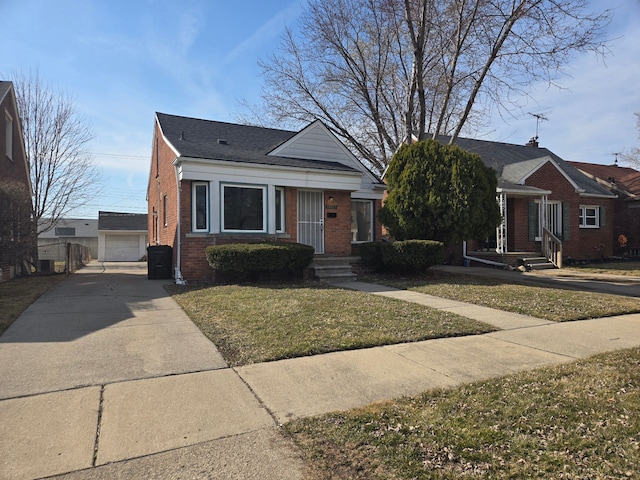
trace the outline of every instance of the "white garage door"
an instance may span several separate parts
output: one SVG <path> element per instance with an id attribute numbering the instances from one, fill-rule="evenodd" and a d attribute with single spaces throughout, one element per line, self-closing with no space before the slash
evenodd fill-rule
<path id="1" fill-rule="evenodd" d="M 136 261 L 140 260 L 141 255 L 139 251 L 139 235 L 105 235 L 105 261 Z"/>

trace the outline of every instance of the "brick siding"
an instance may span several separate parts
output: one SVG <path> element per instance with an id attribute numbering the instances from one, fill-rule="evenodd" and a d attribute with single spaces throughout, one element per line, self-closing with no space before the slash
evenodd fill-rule
<path id="1" fill-rule="evenodd" d="M 29 174 L 25 153 L 23 147 L 23 141 L 20 135 L 21 129 L 19 124 L 20 120 L 18 113 L 15 108 L 13 91 L 10 91 L 0 103 L 0 181 L 22 184 L 28 188 L 29 184 Z M 18 266 L 22 259 L 14 259 L 0 258 L 0 281 L 13 278 Z M 11 157 L 6 155 L 6 112 L 10 115 L 13 124 L 12 135 L 12 153 Z M 30 211 L 26 210 L 22 222 L 28 224 L 31 220 Z"/>
<path id="2" fill-rule="evenodd" d="M 584 197 L 575 192 L 575 188 L 570 183 L 556 168 L 552 163 L 548 162 L 526 180 L 526 185 L 538 187 L 553 192 L 548 197 L 548 201 L 558 201 L 568 203 L 570 208 L 569 239 L 563 242 L 563 256 L 579 260 L 599 259 L 602 254 L 605 258 L 613 256 L 613 227 L 614 219 L 613 200 L 604 198 Z M 605 208 L 605 225 L 594 229 L 580 228 L 579 223 L 580 205 L 593 205 Z M 528 209 L 528 201 L 524 200 L 514 205 L 516 218 L 523 218 L 522 225 L 516 235 L 515 246 L 517 250 L 531 251 L 532 243 L 528 239 L 527 216 L 523 203 L 527 203 Z M 540 250 L 539 241 L 536 250 Z M 525 241 L 523 235 L 527 236 Z M 602 252 L 599 250 L 602 245 Z"/>

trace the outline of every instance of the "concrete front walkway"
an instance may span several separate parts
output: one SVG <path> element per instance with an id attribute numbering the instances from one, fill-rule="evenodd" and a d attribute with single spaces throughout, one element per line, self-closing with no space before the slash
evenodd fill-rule
<path id="1" fill-rule="evenodd" d="M 448 387 L 532 368 L 566 362 L 598 353 L 640 345 L 640 314 L 557 324 L 458 302 L 358 282 L 342 286 L 449 310 L 490 323 L 503 330 L 484 335 L 426 341 L 228 368 L 215 348 L 195 327 L 163 289 L 163 281 L 146 279 L 146 264 L 93 264 L 60 283 L 37 301 L 0 338 L 0 479 L 26 479 L 57 475 L 69 479 L 152 478 L 302 479 L 303 466 L 293 447 L 278 432 L 278 425 L 291 419 L 355 407 L 439 387 Z"/>

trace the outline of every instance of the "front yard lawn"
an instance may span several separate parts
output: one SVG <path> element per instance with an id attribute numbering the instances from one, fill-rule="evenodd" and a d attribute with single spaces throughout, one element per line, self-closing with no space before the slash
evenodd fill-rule
<path id="1" fill-rule="evenodd" d="M 334 288 L 318 283 L 305 284 L 267 285 L 237 285 L 198 287 L 168 285 L 168 290 L 193 321 L 216 346 L 228 363 L 234 366 L 266 361 L 338 351 L 435 338 L 478 334 L 496 330 L 491 326 L 447 312 L 443 312 L 418 305 L 358 292 Z"/>
<path id="2" fill-rule="evenodd" d="M 637 478 L 640 459 L 640 348 L 595 357 L 574 363 L 541 369 L 468 385 L 455 389 L 431 391 L 422 395 L 374 405 L 352 411 L 299 420 L 284 425 L 284 429 L 301 449 L 308 469 L 308 479 L 485 479 L 542 478 L 565 479 L 608 479 Z"/>
<path id="3" fill-rule="evenodd" d="M 640 277 L 640 261 L 621 261 L 619 262 L 615 262 L 595 263 L 568 267 L 569 270 L 574 270 L 582 272 L 629 276 L 636 276 Z"/>
<path id="4" fill-rule="evenodd" d="M 459 275 L 436 271 L 430 271 L 419 277 L 386 276 L 374 275 L 362 280 L 370 281 L 394 287 L 489 307 L 502 310 L 554 321 L 566 321 L 595 318 L 640 312 L 640 299 L 612 295 L 506 283 L 493 279 L 469 275 Z"/>

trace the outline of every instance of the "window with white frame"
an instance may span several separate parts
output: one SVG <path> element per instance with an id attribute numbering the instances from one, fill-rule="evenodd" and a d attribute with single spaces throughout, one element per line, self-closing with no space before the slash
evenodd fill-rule
<path id="1" fill-rule="evenodd" d="M 275 226 L 276 232 L 281 233 L 285 232 L 285 193 L 284 188 L 280 187 L 276 187 L 275 192 Z"/>
<path id="2" fill-rule="evenodd" d="M 352 242 L 358 242 L 373 241 L 373 202 L 369 200 L 352 200 L 351 204 L 352 208 L 351 215 L 351 222 Z"/>
<path id="3" fill-rule="evenodd" d="M 6 144 L 5 153 L 8 158 L 11 159 L 13 158 L 13 120 L 9 113 L 5 111 L 5 136 Z"/>
<path id="4" fill-rule="evenodd" d="M 166 227 L 168 226 L 168 196 L 165 194 L 163 197 L 163 226 Z"/>
<path id="5" fill-rule="evenodd" d="M 253 233 L 262 232 L 266 232 L 267 219 L 266 206 L 266 186 L 223 184 L 221 193 L 222 197 L 222 232 L 249 232 Z"/>
<path id="6" fill-rule="evenodd" d="M 600 208 L 597 206 L 580 206 L 579 228 L 600 228 Z"/>
<path id="7" fill-rule="evenodd" d="M 192 182 L 192 232 L 209 232 L 209 182 Z"/>

